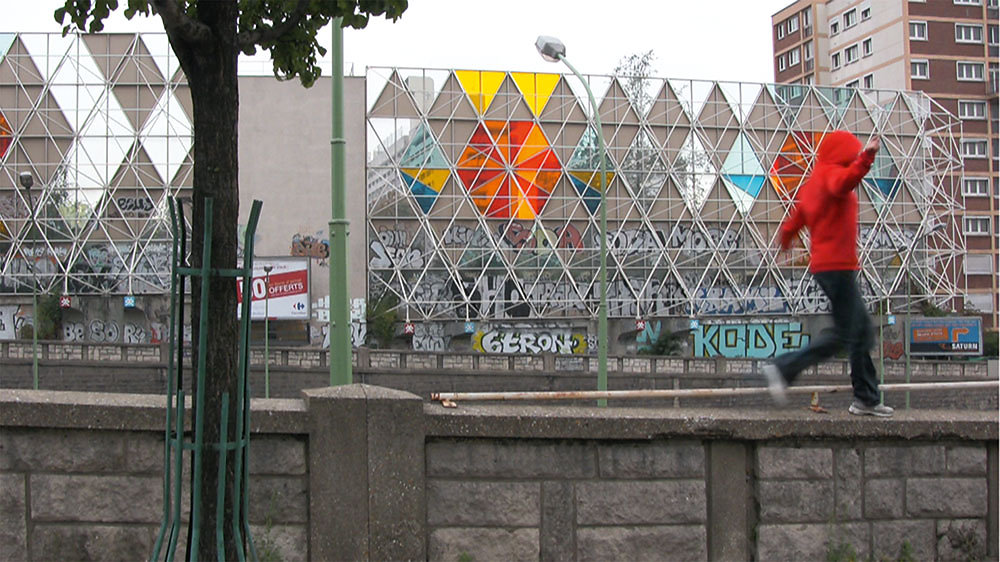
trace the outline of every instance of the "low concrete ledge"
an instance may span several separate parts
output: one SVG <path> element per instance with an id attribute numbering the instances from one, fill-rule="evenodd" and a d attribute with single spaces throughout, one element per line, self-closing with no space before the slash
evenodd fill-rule
<path id="1" fill-rule="evenodd" d="M 937 440 L 941 439 L 998 440 L 998 412 L 960 410 L 898 410 L 892 419 L 853 416 L 842 410 L 819 414 L 804 409 L 772 410 L 668 408 L 606 408 L 571 406 L 469 405 L 460 403 L 454 410 L 433 403 L 424 405 L 426 435 L 430 437 L 538 438 L 575 439 L 650 439 L 664 437 L 698 437 L 732 440 L 816 439 L 876 439 Z"/>
<path id="2" fill-rule="evenodd" d="M 0 426 L 52 428 L 74 428 L 146 431 L 164 431 L 166 400 L 165 395 L 151 395 L 30 390 L 0 390 Z M 307 434 L 307 414 L 303 400 L 287 399 L 251 399 L 251 432 Z M 190 415 L 190 401 L 188 397 L 186 413 Z M 185 425 L 189 427 L 189 417 Z"/>

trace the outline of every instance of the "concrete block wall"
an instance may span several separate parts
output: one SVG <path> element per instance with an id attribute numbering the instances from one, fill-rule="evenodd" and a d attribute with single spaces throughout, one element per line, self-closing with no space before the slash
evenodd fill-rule
<path id="1" fill-rule="evenodd" d="M 255 538 L 286 560 L 742 560 L 819 560 L 838 549 L 865 558 L 898 555 L 905 540 L 915 560 L 996 559 L 998 555 L 998 419 L 995 411 L 908 411 L 889 420 L 853 417 L 842 411 L 819 415 L 799 408 L 782 411 L 463 404 L 452 410 L 397 390 L 359 384 L 305 391 L 303 400 L 256 400 L 251 418 L 251 515 Z M 0 401 L 0 559 L 140 559 L 149 556 L 160 513 L 164 400 L 161 396 L 1 390 Z"/>
<path id="2" fill-rule="evenodd" d="M 644 559 L 653 553 L 672 553 L 682 560 L 706 559 L 706 531 L 705 456 L 701 442 L 664 441 L 648 444 L 585 441 L 565 442 L 479 439 L 475 440 L 430 440 L 426 447 L 428 558 L 434 560 L 456 560 L 466 553 L 476 560 L 574 559 L 579 560 Z"/>
<path id="3" fill-rule="evenodd" d="M 150 557 L 162 516 L 164 432 L 165 401 L 158 397 L 49 392 L 29 392 L 14 399 L 18 406 L 10 407 L 9 396 L 2 396 L 0 422 L 0 560 L 142 560 Z M 278 434 L 259 428 L 252 438 L 250 497 L 250 525 L 258 551 L 275 554 L 287 561 L 308 559 L 308 489 L 306 435 L 289 432 Z M 179 559 L 183 559 L 187 517 L 180 530 Z M 182 513 L 187 513 L 189 494 L 186 486 L 182 493 Z M 184 460 L 186 483 L 190 463 Z M 285 423 L 285 431 L 295 428 Z"/>
<path id="4" fill-rule="evenodd" d="M 915 560 L 986 559 L 989 542 L 986 530 L 989 453 L 987 445 L 946 441 L 897 444 L 873 442 L 822 444 L 779 444 L 762 446 L 756 451 L 757 497 L 760 507 L 757 553 L 760 560 L 783 558 L 822 559 L 832 548 L 852 549 L 860 559 L 896 559 L 907 548 Z"/>

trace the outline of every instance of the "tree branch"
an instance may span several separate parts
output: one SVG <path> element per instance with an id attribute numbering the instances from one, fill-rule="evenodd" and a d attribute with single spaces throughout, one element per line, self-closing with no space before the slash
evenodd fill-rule
<path id="1" fill-rule="evenodd" d="M 273 42 L 300 22 L 306 11 L 310 0 L 298 0 L 296 7 L 289 16 L 282 21 L 272 26 L 258 26 L 251 30 L 239 33 L 237 36 L 237 44 L 239 49 L 244 52 L 262 43 Z"/>
<path id="2" fill-rule="evenodd" d="M 151 0 L 152 5 L 160 16 L 167 32 L 176 36 L 185 42 L 192 44 L 202 44 L 211 40 L 211 32 L 208 26 L 191 18 L 181 10 L 178 0 Z"/>

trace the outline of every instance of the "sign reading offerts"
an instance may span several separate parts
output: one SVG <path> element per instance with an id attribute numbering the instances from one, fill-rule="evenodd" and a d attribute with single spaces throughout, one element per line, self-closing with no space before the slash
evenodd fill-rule
<path id="1" fill-rule="evenodd" d="M 309 266 L 309 258 L 292 257 L 294 258 L 255 258 L 253 266 L 251 313 L 251 319 L 264 320 L 265 312 L 269 318 L 283 320 L 306 320 L 310 319 Z M 243 287 L 242 278 L 237 278 L 238 304 L 243 302 Z M 269 275 L 265 270 L 266 265 L 271 267 Z M 242 308 L 237 308 L 239 318 Z"/>
<path id="2" fill-rule="evenodd" d="M 981 318 L 977 317 L 920 317 L 911 319 L 908 331 L 908 335 L 911 355 L 982 355 L 982 341 Z"/>

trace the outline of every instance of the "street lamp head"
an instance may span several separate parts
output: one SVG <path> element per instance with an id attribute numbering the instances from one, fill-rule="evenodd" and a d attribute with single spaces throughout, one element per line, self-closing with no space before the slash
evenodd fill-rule
<path id="1" fill-rule="evenodd" d="M 549 62 L 557 62 L 566 55 L 566 49 L 564 44 L 557 38 L 549 36 L 539 36 L 536 40 L 535 47 L 543 59 Z"/>
<path id="2" fill-rule="evenodd" d="M 33 184 L 33 177 L 30 172 L 21 172 L 19 175 L 19 182 L 21 186 L 25 189 L 30 189 Z"/>
<path id="3" fill-rule="evenodd" d="M 263 268 L 266 274 L 269 274 L 273 269 L 273 265 L 264 265 Z"/>

